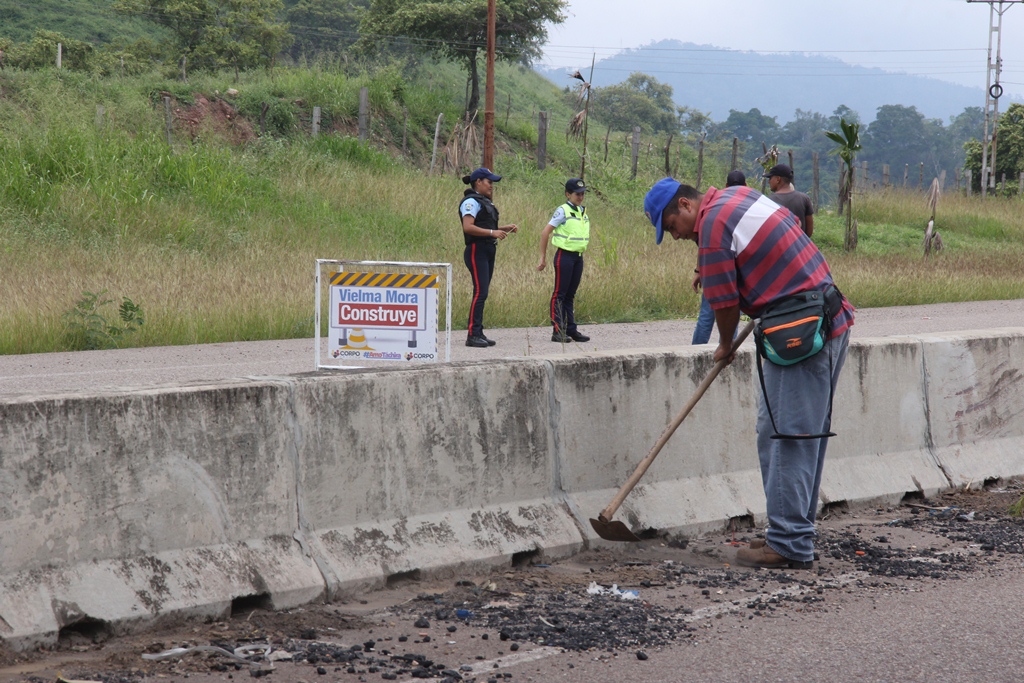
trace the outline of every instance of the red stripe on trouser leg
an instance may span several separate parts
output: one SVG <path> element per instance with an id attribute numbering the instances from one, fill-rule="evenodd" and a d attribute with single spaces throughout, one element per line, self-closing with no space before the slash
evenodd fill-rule
<path id="1" fill-rule="evenodd" d="M 555 282 L 553 294 L 551 299 L 550 312 L 551 319 L 554 327 L 554 331 L 557 332 L 560 330 L 557 318 L 556 306 L 557 302 L 557 298 L 560 286 L 561 269 L 560 264 L 560 257 L 562 253 L 561 249 L 557 249 L 554 260 Z"/>
<path id="2" fill-rule="evenodd" d="M 481 287 L 480 288 L 479 274 L 477 268 L 477 261 L 476 256 L 477 246 L 475 243 L 471 245 L 470 260 L 472 266 L 471 273 L 473 284 L 474 295 L 471 304 L 469 314 L 468 333 L 471 337 L 474 326 L 474 315 Z"/>

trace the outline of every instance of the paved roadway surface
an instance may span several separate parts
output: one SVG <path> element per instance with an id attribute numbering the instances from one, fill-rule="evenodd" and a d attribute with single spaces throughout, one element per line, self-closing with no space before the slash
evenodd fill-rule
<path id="1" fill-rule="evenodd" d="M 1024 652 L 1020 645 L 1020 622 L 1024 607 L 1024 564 L 1020 552 L 985 552 L 972 531 L 959 538 L 935 534 L 936 526 L 896 527 L 893 520 L 928 516 L 930 511 L 903 506 L 829 515 L 818 523 L 826 540 L 841 532 L 855 534 L 867 548 L 902 550 L 903 566 L 926 566 L 932 576 L 907 578 L 853 565 L 853 551 L 840 560 L 825 552 L 815 571 L 764 571 L 729 566 L 734 552 L 728 534 L 711 534 L 680 549 L 655 541 L 584 553 L 565 561 L 434 580 L 408 582 L 374 593 L 350 595 L 335 604 L 311 605 L 283 613 L 241 612 L 228 620 L 177 625 L 159 631 L 92 644 L 88 638 L 73 637 L 56 652 L 41 652 L 19 661 L 7 656 L 0 666 L 0 681 L 52 682 L 62 671 L 65 678 L 116 683 L 239 683 L 250 678 L 246 669 L 211 670 L 225 659 L 194 654 L 154 664 L 141 660 L 141 653 L 213 643 L 275 642 L 275 648 L 296 651 L 284 638 L 316 638 L 341 651 L 374 640 L 372 657 L 417 653 L 453 669 L 472 667 L 461 675 L 477 683 L 720 683 L 777 682 L 998 683 L 1024 680 Z M 684 622 L 692 631 L 667 644 L 643 647 L 647 661 L 636 658 L 637 645 L 606 648 L 623 629 L 616 617 L 576 618 L 590 581 L 638 591 L 643 605 L 632 610 L 648 611 L 663 626 Z M 277 662 L 268 683 L 366 683 L 385 680 L 362 663 L 350 674 L 343 665 L 321 659 L 322 674 L 310 662 Z M 536 627 L 541 637 L 550 626 L 563 624 L 568 636 L 590 635 L 599 646 L 583 651 L 542 646 L 513 635 L 513 643 L 499 638 L 501 626 L 485 625 L 487 605 L 508 610 L 510 628 Z M 960 494 L 932 503 L 965 511 L 992 494 Z M 474 606 L 469 588 L 456 588 L 456 579 L 496 582 Z M 472 624 L 442 619 L 436 610 L 466 607 L 475 610 Z M 618 598 L 601 596 L 595 607 L 614 611 Z M 407 672 L 396 677 L 402 683 L 417 683 Z M 966 530 L 985 523 L 979 519 L 958 526 Z M 939 556 L 953 559 L 948 569 L 937 564 Z M 1020 496 L 1019 489 L 1002 494 L 1003 501 Z M 1021 524 L 1003 521 L 1013 527 L 1019 544 Z M 413 625 L 419 616 L 428 617 L 429 626 Z"/>
<path id="2" fill-rule="evenodd" d="M 201 383 L 236 378 L 291 375 L 315 370 L 314 342 L 310 339 L 281 340 L 65 353 L 33 354 L 0 356 L 0 398 L 73 392 Z M 454 332 L 450 358 L 457 361 L 646 348 L 661 348 L 689 344 L 694 326 L 693 319 L 624 324 L 584 325 L 580 329 L 592 337 L 589 343 L 564 345 L 550 342 L 550 327 L 485 330 L 499 344 L 489 349 L 466 348 L 462 331 Z M 852 337 L 856 338 L 1011 327 L 1024 328 L 1024 300 L 940 304 L 859 310 Z M 395 367 L 394 363 L 382 363 L 382 367 Z"/>

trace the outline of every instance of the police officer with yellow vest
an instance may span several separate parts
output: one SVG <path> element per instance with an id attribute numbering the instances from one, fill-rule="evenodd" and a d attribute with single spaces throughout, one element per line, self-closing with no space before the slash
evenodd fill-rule
<path id="1" fill-rule="evenodd" d="M 563 343 L 570 341 L 583 342 L 589 341 L 590 337 L 578 331 L 574 315 L 574 298 L 581 280 L 584 265 L 583 254 L 588 245 L 590 236 L 590 224 L 583 202 L 586 189 L 583 179 L 571 178 L 565 183 L 565 194 L 568 201 L 556 209 L 551 219 L 542 232 L 540 248 L 541 258 L 536 270 L 543 271 L 546 265 L 546 256 L 549 239 L 557 249 L 554 258 L 555 283 L 550 305 L 550 315 L 553 327 L 552 341 Z"/>

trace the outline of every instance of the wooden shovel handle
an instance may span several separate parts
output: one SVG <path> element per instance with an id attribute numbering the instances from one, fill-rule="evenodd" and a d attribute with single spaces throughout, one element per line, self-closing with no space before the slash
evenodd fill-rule
<path id="1" fill-rule="evenodd" d="M 610 503 L 599 515 L 599 520 L 608 523 L 624 500 L 643 476 L 661 450 L 706 391 L 727 363 L 726 358 L 717 362 L 699 386 L 689 401 L 667 426 L 647 456 L 640 462 L 635 470 Z M 750 320 L 734 340 L 731 350 L 733 354 L 751 332 L 755 324 L 755 320 Z"/>

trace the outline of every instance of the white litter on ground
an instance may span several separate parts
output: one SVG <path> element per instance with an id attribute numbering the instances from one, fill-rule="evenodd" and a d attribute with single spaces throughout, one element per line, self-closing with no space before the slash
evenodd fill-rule
<path id="1" fill-rule="evenodd" d="M 586 593 L 593 595 L 610 595 L 617 596 L 621 599 L 626 600 L 630 600 L 639 599 L 639 592 L 634 590 L 622 590 L 618 589 L 617 584 L 613 584 L 611 588 L 606 588 L 600 585 L 595 582 L 591 582 Z"/>

